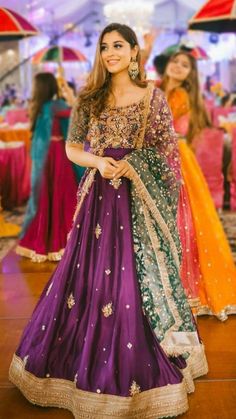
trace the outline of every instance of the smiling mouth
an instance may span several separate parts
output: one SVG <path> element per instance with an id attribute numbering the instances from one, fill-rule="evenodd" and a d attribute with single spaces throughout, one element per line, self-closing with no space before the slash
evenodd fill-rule
<path id="1" fill-rule="evenodd" d="M 177 70 L 173 70 L 173 73 L 177 74 L 181 74 L 181 71 Z"/>
<path id="2" fill-rule="evenodd" d="M 108 60 L 107 63 L 109 65 L 114 65 L 118 63 L 120 61 L 118 60 Z"/>

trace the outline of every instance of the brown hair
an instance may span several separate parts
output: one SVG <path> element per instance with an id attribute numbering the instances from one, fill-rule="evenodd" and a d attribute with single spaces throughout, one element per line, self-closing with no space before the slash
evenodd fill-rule
<path id="1" fill-rule="evenodd" d="M 116 31 L 130 44 L 131 48 L 135 48 L 136 44 L 139 48 L 137 37 L 134 31 L 127 25 L 116 23 L 112 23 L 105 27 L 101 33 L 98 41 L 94 64 L 85 86 L 81 91 L 79 95 L 80 106 L 92 104 L 93 112 L 98 116 L 104 108 L 111 90 L 111 75 L 104 66 L 101 56 L 101 45 L 105 34 Z M 146 87 L 147 85 L 144 74 L 142 71 L 140 64 L 140 47 L 137 54 L 137 61 L 139 65 L 140 72 L 133 82 L 140 87 Z"/>
<path id="2" fill-rule="evenodd" d="M 30 110 L 31 130 L 34 130 L 37 118 L 41 111 L 43 104 L 48 101 L 52 99 L 54 95 L 58 95 L 59 91 L 57 81 L 54 75 L 48 72 L 39 73 L 35 76 L 34 81 L 34 85 L 32 98 L 31 103 Z"/>
<path id="3" fill-rule="evenodd" d="M 211 125 L 210 119 L 206 110 L 200 88 L 197 65 L 195 58 L 187 52 L 183 51 L 179 51 L 170 57 L 169 62 L 173 61 L 177 56 L 181 55 L 185 55 L 188 59 L 190 63 L 191 67 L 190 73 L 186 79 L 182 82 L 181 87 L 185 89 L 188 94 L 189 98 L 190 106 L 190 118 L 189 127 L 187 135 L 187 139 L 190 144 L 195 135 L 199 134 L 204 127 L 210 127 Z M 161 88 L 165 91 L 167 86 L 169 77 L 167 75 L 165 69 L 165 73 L 161 84 Z"/>

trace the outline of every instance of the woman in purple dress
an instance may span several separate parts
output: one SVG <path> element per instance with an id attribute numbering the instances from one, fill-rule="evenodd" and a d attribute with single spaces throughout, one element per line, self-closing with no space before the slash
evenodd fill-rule
<path id="1" fill-rule="evenodd" d="M 203 348 L 179 276 L 179 262 L 181 254 L 176 225 L 176 217 L 180 180 L 178 149 L 170 113 L 163 93 L 144 80 L 140 67 L 140 55 L 136 34 L 126 25 L 112 24 L 104 29 L 99 39 L 94 66 L 86 85 L 80 94 L 73 112 L 66 153 L 71 161 L 88 168 L 80 184 L 74 224 L 62 259 L 46 287 L 25 330 L 10 367 L 10 379 L 31 402 L 44 406 L 55 406 L 69 409 L 76 419 L 89 418 L 158 418 L 178 415 L 187 410 L 187 393 L 194 390 L 192 379 L 208 372 Z"/>

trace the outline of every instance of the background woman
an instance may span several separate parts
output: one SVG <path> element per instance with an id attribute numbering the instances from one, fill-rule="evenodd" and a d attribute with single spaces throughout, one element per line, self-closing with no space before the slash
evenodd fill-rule
<path id="1" fill-rule="evenodd" d="M 31 151 L 32 164 L 31 181 L 31 191 L 20 241 L 16 251 L 19 255 L 28 257 L 37 262 L 42 262 L 46 260 L 59 260 L 65 247 L 68 233 L 72 225 L 72 220 L 76 202 L 77 180 L 71 164 L 66 157 L 64 140 L 66 136 L 70 109 L 63 100 L 58 98 L 58 84 L 52 73 L 38 73 L 35 77 L 31 111 L 32 146 Z"/>
<path id="2" fill-rule="evenodd" d="M 184 196 L 190 204 L 195 230 L 195 234 L 200 265 L 200 274 L 198 282 L 199 294 L 201 305 L 198 310 L 198 314 L 213 314 L 222 320 L 226 319 L 228 314 L 236 314 L 236 270 L 231 252 L 207 185 L 200 168 L 193 153 L 189 147 L 194 139 L 205 127 L 210 125 L 201 96 L 196 61 L 190 54 L 181 51 L 171 57 L 167 65 L 161 86 L 165 93 L 173 115 L 175 131 L 180 135 L 179 145 L 181 160 L 181 170 L 188 196 Z M 179 224 L 181 236 L 185 236 L 183 229 L 186 225 L 183 219 L 189 203 L 180 201 L 179 212 Z M 183 276 L 186 287 L 193 287 L 190 275 L 185 271 Z M 183 136 L 187 139 L 187 143 L 183 140 Z M 190 266 L 191 262 L 185 265 Z"/>
<path id="3" fill-rule="evenodd" d="M 80 186 L 75 222 L 62 260 L 44 291 L 13 359 L 10 371 L 10 378 L 32 402 L 48 406 L 53 405 L 70 409 L 76 418 L 88 417 L 131 417 L 156 418 L 179 415 L 187 409 L 186 391 L 193 391 L 192 378 L 207 373 L 205 356 L 179 276 L 180 248 L 176 226 L 176 217 L 180 178 L 178 151 L 169 110 L 163 93 L 145 82 L 140 71 L 140 55 L 136 34 L 126 25 L 112 24 L 104 29 L 99 39 L 94 67 L 74 109 L 67 147 L 67 155 L 73 162 L 89 168 Z"/>

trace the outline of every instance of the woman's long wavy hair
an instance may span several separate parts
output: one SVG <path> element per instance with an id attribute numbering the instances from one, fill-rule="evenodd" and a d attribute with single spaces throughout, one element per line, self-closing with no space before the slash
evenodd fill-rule
<path id="1" fill-rule="evenodd" d="M 42 72 L 44 73 L 39 73 L 35 76 L 34 81 L 34 85 L 30 108 L 30 112 L 31 130 L 34 130 L 37 118 L 41 111 L 42 107 L 44 103 L 50 100 L 55 96 L 59 97 L 58 96 L 59 92 L 57 80 L 53 74 L 48 72 Z"/>
<path id="2" fill-rule="evenodd" d="M 210 127 L 211 125 L 210 119 L 204 104 L 203 97 L 201 93 L 198 74 L 197 64 L 195 58 L 187 52 L 183 51 L 179 51 L 170 57 L 169 62 L 173 61 L 177 56 L 181 55 L 185 55 L 188 59 L 191 66 L 191 70 L 187 78 L 182 82 L 181 87 L 185 89 L 188 94 L 190 103 L 190 116 L 189 129 L 187 135 L 187 139 L 190 144 L 193 138 L 197 135 L 206 127 Z M 169 78 L 165 70 L 164 76 L 161 84 L 161 88 L 165 91 L 168 84 L 168 80 Z"/>
<path id="3" fill-rule="evenodd" d="M 103 63 L 101 55 L 101 45 L 105 34 L 115 31 L 119 33 L 125 41 L 129 43 L 132 49 L 136 46 L 138 46 L 137 60 L 139 65 L 139 74 L 133 82 L 140 87 L 146 87 L 147 85 L 144 74 L 141 67 L 140 60 L 141 62 L 140 49 L 136 34 L 129 26 L 117 23 L 112 23 L 105 27 L 100 35 L 97 46 L 94 64 L 86 84 L 79 94 L 79 100 L 80 106 L 86 105 L 91 105 L 94 114 L 98 116 L 104 108 L 111 93 L 111 74 L 106 69 Z"/>

